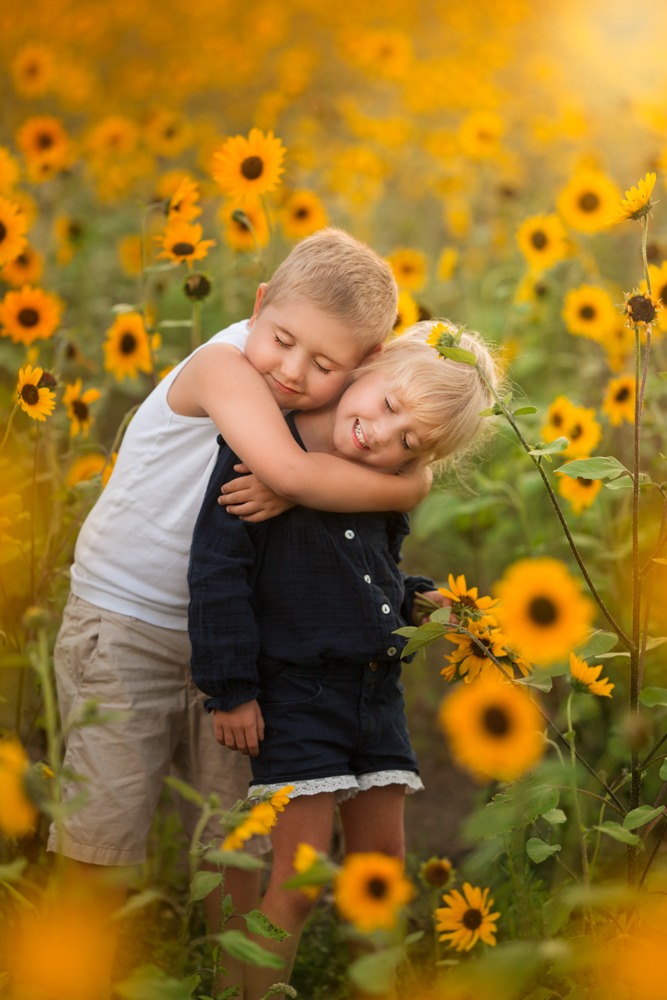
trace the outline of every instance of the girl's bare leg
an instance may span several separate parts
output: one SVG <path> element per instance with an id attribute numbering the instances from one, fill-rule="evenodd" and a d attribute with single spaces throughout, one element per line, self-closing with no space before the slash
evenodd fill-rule
<path id="1" fill-rule="evenodd" d="M 273 865 L 269 884 L 260 909 L 277 926 L 288 932 L 290 936 L 281 941 L 263 938 L 255 938 L 264 948 L 280 956 L 285 964 L 281 970 L 265 969 L 250 965 L 246 967 L 245 986 L 245 1000 L 260 1000 L 275 982 L 288 983 L 303 926 L 315 902 L 301 891 L 284 889 L 282 884 L 294 874 L 293 861 L 298 844 L 304 842 L 321 852 L 329 852 L 333 826 L 334 806 L 334 793 L 324 793 L 316 795 L 302 795 L 290 801 L 272 831 Z"/>

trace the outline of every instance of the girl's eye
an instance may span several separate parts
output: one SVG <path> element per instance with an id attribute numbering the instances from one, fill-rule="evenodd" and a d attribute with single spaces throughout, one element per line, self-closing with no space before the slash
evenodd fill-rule
<path id="1" fill-rule="evenodd" d="M 281 347 L 287 349 L 292 346 L 284 341 L 280 339 L 278 335 L 274 333 L 274 339 L 277 344 Z"/>
<path id="2" fill-rule="evenodd" d="M 385 397 L 384 400 L 384 406 L 385 408 L 389 413 L 394 414 L 395 412 L 387 397 Z"/>
<path id="3" fill-rule="evenodd" d="M 405 450 L 410 451 L 412 450 L 407 438 L 404 434 L 402 437 L 402 446 Z"/>
<path id="4" fill-rule="evenodd" d="M 320 364 L 315 360 L 313 362 L 316 368 L 319 372 L 327 375 L 331 373 L 331 369 L 326 368 Z"/>

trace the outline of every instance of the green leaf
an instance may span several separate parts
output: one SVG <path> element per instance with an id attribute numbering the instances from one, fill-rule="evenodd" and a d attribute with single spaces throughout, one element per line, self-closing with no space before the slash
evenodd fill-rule
<path id="1" fill-rule="evenodd" d="M 590 635 L 583 643 L 575 647 L 576 653 L 580 658 L 585 659 L 605 653 L 614 648 L 618 641 L 618 636 L 613 632 L 601 630 L 597 630 Z"/>
<path id="2" fill-rule="evenodd" d="M 206 801 L 204 796 L 190 785 L 182 780 L 172 776 L 168 776 L 163 779 L 168 786 L 179 793 L 185 800 L 202 807 Z"/>
<path id="3" fill-rule="evenodd" d="M 488 417 L 498 415 L 500 415 L 502 411 L 500 409 L 495 403 L 494 406 L 485 409 L 478 414 L 481 417 Z"/>
<path id="4" fill-rule="evenodd" d="M 332 881 L 338 868 L 331 862 L 322 858 L 318 858 L 310 868 L 305 872 L 296 874 L 283 883 L 284 887 L 290 889 L 296 889 L 311 886 L 325 885 Z"/>
<path id="5" fill-rule="evenodd" d="M 221 872 L 211 872 L 202 870 L 195 873 L 190 885 L 189 897 L 191 902 L 202 900 L 221 885 L 224 877 Z"/>
<path id="6" fill-rule="evenodd" d="M 521 407 L 513 411 L 513 415 L 517 416 L 537 413 L 537 408 L 531 405 Z"/>
<path id="7" fill-rule="evenodd" d="M 441 347 L 437 349 L 443 357 L 454 361 L 475 367 L 477 363 L 477 359 L 474 353 L 459 347 Z"/>
<path id="8" fill-rule="evenodd" d="M 180 981 L 168 976 L 157 967 L 150 965 L 137 969 L 126 979 L 114 986 L 115 993 L 124 1000 L 154 1000 L 158 997 L 162 1000 L 191 1000 L 193 991 L 201 980 L 199 976 L 190 977 L 188 980 Z"/>
<path id="9" fill-rule="evenodd" d="M 534 688 L 542 692 L 547 693 L 552 690 L 553 680 L 551 675 L 542 673 L 541 671 L 537 671 L 524 677 L 516 679 L 515 683 Z"/>
<path id="10" fill-rule="evenodd" d="M 280 969 L 285 965 L 281 957 L 269 951 L 247 937 L 243 931 L 233 929 L 221 932 L 214 937 L 226 952 L 234 958 L 264 968 Z"/>
<path id="11" fill-rule="evenodd" d="M 597 456 L 592 458 L 575 460 L 561 466 L 558 471 L 573 478 L 596 479 L 613 479 L 625 475 L 630 476 L 629 470 L 613 456 Z"/>
<path id="12" fill-rule="evenodd" d="M 380 994 L 384 995 L 392 991 L 396 968 L 403 955 L 403 948 L 395 947 L 364 955 L 352 963 L 349 968 L 349 976 L 353 983 L 363 992 L 371 994 Z"/>
<path id="13" fill-rule="evenodd" d="M 496 796 L 485 808 L 472 815 L 464 824 L 464 834 L 472 840 L 492 838 L 529 825 L 539 817 L 557 806 L 559 801 L 559 793 L 557 789 L 537 786 L 514 787 L 507 793 Z"/>
<path id="14" fill-rule="evenodd" d="M 128 916 L 159 900 L 164 901 L 171 902 L 167 896 L 156 891 L 150 889 L 131 895 L 127 900 L 120 908 L 113 913 L 112 919 L 116 921 L 125 919 Z"/>
<path id="15" fill-rule="evenodd" d="M 661 636 L 663 637 L 649 637 L 646 646 L 646 650 L 649 651 L 661 645 L 667 641 L 667 637 Z"/>
<path id="16" fill-rule="evenodd" d="M 259 910 L 253 910 L 243 915 L 248 929 L 253 934 L 270 939 L 281 941 L 290 936 L 288 932 L 279 927 L 273 923 Z"/>
<path id="17" fill-rule="evenodd" d="M 623 821 L 623 827 L 628 830 L 636 830 L 665 812 L 664 806 L 653 807 L 649 805 L 643 805 L 630 811 L 625 817 Z"/>
<path id="18" fill-rule="evenodd" d="M 663 762 L 659 770 L 659 777 L 663 780 L 667 780 L 667 760 L 663 760 Z"/>
<path id="19" fill-rule="evenodd" d="M 656 557 L 652 559 L 653 562 L 662 565 L 667 565 L 667 559 L 658 557 Z"/>
<path id="20" fill-rule="evenodd" d="M 564 823 L 567 821 L 567 817 L 564 811 L 558 808 L 554 808 L 543 814 L 542 818 L 551 825 L 559 825 Z"/>
<path id="21" fill-rule="evenodd" d="M 189 328 L 193 325 L 191 320 L 161 320 L 159 324 L 160 328 Z"/>
<path id="22" fill-rule="evenodd" d="M 667 381 L 667 371 L 663 371 L 657 373 L 660 378 Z"/>
<path id="23" fill-rule="evenodd" d="M 441 607 L 431 613 L 430 620 L 441 624 L 449 624 L 451 616 L 451 607 L 447 606 L 448 607 Z"/>
<path id="24" fill-rule="evenodd" d="M 640 838 L 619 824 L 613 821 L 606 821 L 601 824 L 594 826 L 593 829 L 596 829 L 615 840 L 628 845 L 637 846 L 643 846 Z"/>
<path id="25" fill-rule="evenodd" d="M 436 622 L 429 621 L 417 628 L 401 653 L 401 658 L 404 658 L 417 650 L 431 644 L 451 630 Z"/>
<path id="26" fill-rule="evenodd" d="M 12 862 L 0 865 L 0 883 L 10 883 L 19 880 L 28 863 L 27 858 L 20 858 Z"/>
<path id="27" fill-rule="evenodd" d="M 667 706 L 667 688 L 655 687 L 645 687 L 640 693 L 639 699 L 642 704 L 648 707 L 661 706 Z"/>
<path id="28" fill-rule="evenodd" d="M 526 842 L 526 852 L 531 860 L 537 864 L 541 863 L 561 850 L 561 845 L 551 845 L 539 838 L 533 837 Z"/>
<path id="29" fill-rule="evenodd" d="M 205 861 L 227 867 L 237 868 L 248 871 L 263 869 L 265 866 L 265 862 L 261 858 L 250 855 L 242 851 L 220 850 L 212 850 L 205 853 Z"/>
<path id="30" fill-rule="evenodd" d="M 532 456 L 542 456 L 556 454 L 560 453 L 567 448 L 570 442 L 566 437 L 559 437 L 553 441 L 547 444 L 542 444 L 530 450 L 528 454 Z"/>

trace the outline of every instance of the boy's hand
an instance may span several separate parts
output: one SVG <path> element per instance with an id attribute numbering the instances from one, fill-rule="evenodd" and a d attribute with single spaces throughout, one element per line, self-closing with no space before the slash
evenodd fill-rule
<path id="1" fill-rule="evenodd" d="M 451 607 L 452 601 L 437 590 L 433 590 L 419 593 L 415 595 L 415 601 L 413 602 L 412 619 L 414 625 L 419 626 L 430 620 L 430 615 L 434 609 L 433 607 L 426 607 L 425 604 L 420 604 L 419 598 L 423 598 L 427 601 L 440 607 Z M 450 620 L 454 625 L 457 620 L 455 616 L 451 616 Z"/>
<path id="2" fill-rule="evenodd" d="M 264 720 L 256 699 L 237 706 L 229 711 L 213 710 L 213 720 L 215 737 L 218 743 L 232 750 L 236 750 L 253 757 L 259 755 L 259 743 L 264 737 Z"/>
<path id="3" fill-rule="evenodd" d="M 229 481 L 222 486 L 218 503 L 226 507 L 228 513 L 238 516 L 242 520 L 252 522 L 259 522 L 276 516 L 293 507 L 294 503 L 276 494 L 265 485 L 243 464 L 238 464 L 233 467 L 237 472 L 241 473 L 240 477 Z"/>

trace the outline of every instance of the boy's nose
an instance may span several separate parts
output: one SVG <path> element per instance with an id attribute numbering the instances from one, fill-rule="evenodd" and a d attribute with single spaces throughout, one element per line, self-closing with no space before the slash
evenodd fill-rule
<path id="1" fill-rule="evenodd" d="M 294 383 L 303 383 L 305 376 L 304 365 L 299 359 L 290 357 L 284 360 L 282 365 L 282 369 L 284 376 Z"/>

